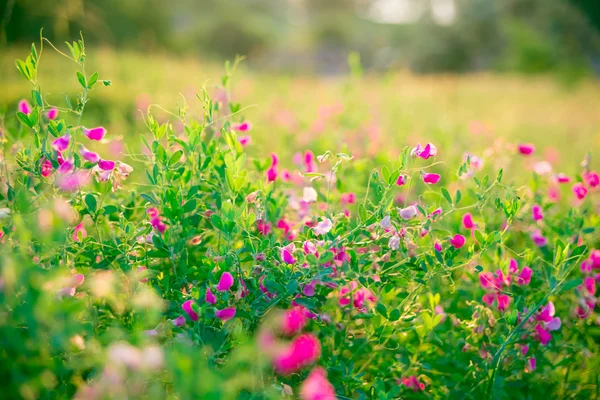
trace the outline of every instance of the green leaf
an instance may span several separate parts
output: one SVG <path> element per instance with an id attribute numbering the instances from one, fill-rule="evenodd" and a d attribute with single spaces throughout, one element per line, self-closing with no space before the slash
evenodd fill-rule
<path id="1" fill-rule="evenodd" d="M 81 86 L 85 89 L 87 89 L 86 80 L 84 76 L 81 72 L 78 71 L 76 72 L 77 78 Z"/>
<path id="2" fill-rule="evenodd" d="M 88 89 L 92 89 L 93 87 L 96 83 L 98 79 L 98 72 L 94 72 L 90 77 L 87 83 L 87 85 Z"/>
<path id="3" fill-rule="evenodd" d="M 462 191 L 458 190 L 456 191 L 455 200 L 455 205 L 459 205 L 458 204 L 460 201 L 462 197 L 461 192 Z"/>
<path id="4" fill-rule="evenodd" d="M 97 207 L 97 203 L 96 199 L 94 195 L 88 193 L 85 197 L 85 203 L 88 209 L 91 213 L 94 213 L 95 212 Z"/>
<path id="5" fill-rule="evenodd" d="M 443 188 L 441 190 L 443 196 L 450 205 L 452 205 L 452 199 L 447 189 Z"/>
<path id="6" fill-rule="evenodd" d="M 19 111 L 19 112 L 16 113 L 17 119 L 27 126 L 31 128 L 33 128 L 34 125 L 27 115 Z"/>
<path id="7" fill-rule="evenodd" d="M 118 211 L 118 207 L 117 207 L 113 205 L 108 205 L 103 207 L 103 214 L 105 215 L 109 215 Z"/>
<path id="8" fill-rule="evenodd" d="M 401 314 L 399 310 L 397 309 L 393 309 L 389 314 L 389 318 L 387 318 L 391 321 L 396 321 L 400 318 Z"/>
<path id="9" fill-rule="evenodd" d="M 361 222 L 365 222 L 368 218 L 366 207 L 361 202 L 358 207 L 358 212 L 359 218 Z"/>
<path id="10" fill-rule="evenodd" d="M 378 303 L 375 309 L 379 314 L 387 318 L 387 311 L 386 307 L 382 303 Z"/>
<path id="11" fill-rule="evenodd" d="M 168 163 L 171 167 L 172 166 L 180 160 L 183 155 L 183 151 L 181 150 L 177 150 L 170 158 Z"/>

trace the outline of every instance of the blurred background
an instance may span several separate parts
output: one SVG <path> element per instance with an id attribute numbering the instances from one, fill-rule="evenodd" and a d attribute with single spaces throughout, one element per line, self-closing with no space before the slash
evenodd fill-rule
<path id="1" fill-rule="evenodd" d="M 176 111 L 182 96 L 188 100 L 190 114 L 202 113 L 196 96 L 206 84 L 217 100 L 222 95 L 218 87 L 224 70 L 223 63 L 239 54 L 247 57 L 234 76 L 232 99 L 249 108 L 237 117 L 252 120 L 253 151 L 277 150 L 285 156 L 310 145 L 315 152 L 335 149 L 373 156 L 395 151 L 408 143 L 432 141 L 455 149 L 458 157 L 466 148 L 483 149 L 500 139 L 510 142 L 525 141 L 551 146 L 548 159 L 567 162 L 574 169 L 588 149 L 600 149 L 600 79 L 600 0 L 115 0 L 0 0 L 0 116 L 13 123 L 17 102 L 30 94 L 30 84 L 20 77 L 13 60 L 27 56 L 31 42 L 39 43 L 40 31 L 65 52 L 64 41 L 85 37 L 87 48 L 86 71 L 113 81 L 112 87 L 94 89 L 84 117 L 84 125 L 102 125 L 125 138 L 136 138 L 146 130 L 141 117 L 151 103 Z M 73 99 L 82 91 L 75 76 L 76 65 L 45 46 L 39 74 L 42 91 L 50 104 L 65 108 L 65 94 Z"/>
<path id="2" fill-rule="evenodd" d="M 364 68 L 381 71 L 397 68 L 408 68 L 417 73 L 478 71 L 485 70 L 539 73 L 554 71 L 573 77 L 600 71 L 600 5 L 597 0 L 173 0 L 1 0 L 0 4 L 1 22 L 0 42 L 3 47 L 38 40 L 40 27 L 51 40 L 62 41 L 73 38 L 83 31 L 88 42 L 117 48 L 190 55 L 206 60 L 231 58 L 237 54 L 247 55 L 249 66 L 268 70 L 325 74 L 337 74 L 347 70 L 346 58 L 349 51 L 359 51 Z"/>

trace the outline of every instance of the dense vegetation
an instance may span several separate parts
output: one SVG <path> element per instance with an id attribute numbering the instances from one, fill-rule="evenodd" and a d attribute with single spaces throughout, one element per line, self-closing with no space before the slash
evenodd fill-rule
<path id="1" fill-rule="evenodd" d="M 350 57 L 351 76 L 338 102 L 323 106 L 311 124 L 298 124 L 293 113 L 281 107 L 276 117 L 250 120 L 254 108 L 239 103 L 232 86 L 239 60 L 227 64 L 219 85 L 206 85 L 172 111 L 146 103 L 137 123 L 113 121 L 140 94 L 128 89 L 119 95 L 133 100 L 92 108 L 95 94 L 119 88 L 97 65 L 89 65 L 83 39 L 53 50 L 46 40 L 15 62 L 19 72 L 32 86 L 0 121 L 3 138 L 0 265 L 0 375 L 7 398 L 192 398 L 396 399 L 401 398 L 599 398 L 597 284 L 600 280 L 599 179 L 589 150 L 597 148 L 597 134 L 571 135 L 569 148 L 547 132 L 529 132 L 526 139 L 490 141 L 489 127 L 479 122 L 463 128 L 461 142 L 440 123 L 423 142 L 397 143 L 396 130 L 407 129 L 407 115 L 395 126 L 396 108 L 367 107 L 378 95 L 359 96 L 363 73 L 357 56 Z M 42 64 L 49 52 L 56 50 L 70 60 L 79 94 L 62 97 L 60 88 L 47 95 Z M 319 103 L 321 92 L 315 87 L 298 101 Z M 581 130 L 598 128 L 582 117 L 572 124 Z M 110 126 L 127 126 L 117 133 Z"/>

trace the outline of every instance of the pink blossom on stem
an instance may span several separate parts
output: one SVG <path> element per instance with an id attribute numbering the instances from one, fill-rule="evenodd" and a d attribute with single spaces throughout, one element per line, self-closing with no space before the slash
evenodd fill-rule
<path id="1" fill-rule="evenodd" d="M 449 240 L 450 243 L 454 248 L 459 249 L 464 246 L 465 242 L 466 244 L 466 239 L 463 235 L 457 234 Z"/>
<path id="2" fill-rule="evenodd" d="M 224 322 L 229 320 L 235 317 L 236 312 L 236 308 L 231 307 L 221 310 L 215 309 L 215 316 L 220 319 Z"/>
<path id="3" fill-rule="evenodd" d="M 234 283 L 234 279 L 230 272 L 224 272 L 221 276 L 221 277 L 216 287 L 216 290 L 221 292 L 228 291 Z"/>
<path id="4" fill-rule="evenodd" d="M 32 108 L 30 104 L 29 104 L 27 100 L 23 99 L 18 104 L 18 111 L 28 115 L 32 112 Z"/>
<path id="5" fill-rule="evenodd" d="M 543 219 L 543 212 L 541 206 L 537 204 L 534 204 L 532 207 L 532 217 L 534 221 L 539 221 Z"/>
<path id="6" fill-rule="evenodd" d="M 529 155 L 533 154 L 535 150 L 535 146 L 533 144 L 529 143 L 518 144 L 518 150 L 520 154 L 525 155 Z"/>
<path id="7" fill-rule="evenodd" d="M 319 340 L 313 334 L 302 334 L 294 339 L 288 346 L 277 354 L 273 361 L 275 369 L 279 374 L 288 375 L 302 368 L 315 362 L 320 355 L 321 351 Z"/>
<path id="8" fill-rule="evenodd" d="M 463 227 L 468 230 L 472 230 L 475 229 L 476 225 L 473 220 L 472 218 L 472 214 L 470 213 L 465 213 L 463 216 L 462 221 Z"/>
<path id="9" fill-rule="evenodd" d="M 192 300 L 187 300 L 182 304 L 182 308 L 183 310 L 189 317 L 192 321 L 198 321 L 199 316 L 196 312 L 192 307 L 192 305 L 196 303 Z"/>
<path id="10" fill-rule="evenodd" d="M 186 324 L 185 323 L 186 321 L 184 316 L 182 315 L 181 315 L 175 319 L 171 320 L 174 326 L 179 327 L 181 327 Z"/>
<path id="11" fill-rule="evenodd" d="M 205 295 L 205 301 L 210 304 L 216 304 L 217 300 L 216 296 L 213 294 L 210 288 L 208 288 Z"/>
<path id="12" fill-rule="evenodd" d="M 434 245 L 434 249 L 439 252 L 442 252 L 443 248 L 440 242 L 438 241 L 436 241 Z"/>
<path id="13" fill-rule="evenodd" d="M 44 159 L 41 164 L 41 170 L 40 172 L 43 177 L 47 177 L 51 175 L 53 170 L 52 162 L 50 160 L 46 159 Z"/>
<path id="14" fill-rule="evenodd" d="M 333 224 L 331 220 L 327 218 L 322 218 L 320 222 L 313 228 L 313 231 L 318 235 L 324 235 L 328 233 L 332 228 Z"/>
<path id="15" fill-rule="evenodd" d="M 98 141 L 104 138 L 104 137 L 106 133 L 106 129 L 103 127 L 98 127 L 89 129 L 84 128 L 84 133 L 90 140 L 94 140 Z"/>
<path id="16" fill-rule="evenodd" d="M 548 239 L 542 235 L 542 234 L 540 230 L 534 230 L 536 231 L 532 232 L 530 236 L 536 246 L 541 247 L 545 247 L 548 243 Z"/>
<path id="17" fill-rule="evenodd" d="M 524 285 L 528 285 L 530 282 L 533 270 L 527 266 L 523 268 L 523 269 L 516 279 L 517 284 L 522 286 Z"/>
<path id="18" fill-rule="evenodd" d="M 403 174 L 400 174 L 398 178 L 396 182 L 396 183 L 398 186 L 402 186 L 406 184 L 408 179 L 408 176 Z"/>
<path id="19" fill-rule="evenodd" d="M 56 108 L 51 108 L 47 113 L 46 115 L 48 119 L 49 120 L 53 120 L 57 118 L 58 116 L 58 109 Z"/>
<path id="20" fill-rule="evenodd" d="M 87 232 L 83 224 L 83 222 L 80 222 L 75 228 L 73 232 L 72 237 L 73 241 L 78 242 L 82 241 L 80 240 L 87 237 Z"/>
<path id="21" fill-rule="evenodd" d="M 422 173 L 423 182 L 427 184 L 434 184 L 438 183 L 441 177 L 439 174 L 431 173 Z"/>
<path id="22" fill-rule="evenodd" d="M 286 311 L 285 312 L 281 321 L 281 330 L 284 335 L 291 336 L 300 331 L 304 328 L 308 321 L 306 314 L 301 307 L 295 307 L 291 309 Z"/>
<path id="23" fill-rule="evenodd" d="M 295 264 L 297 260 L 294 258 L 293 253 L 295 251 L 295 247 L 293 243 L 290 243 L 290 244 L 286 246 L 281 248 L 280 252 L 280 256 L 283 262 L 287 264 Z"/>
<path id="24" fill-rule="evenodd" d="M 600 179 L 599 174 L 595 171 L 591 171 L 583 175 L 584 182 L 585 182 L 589 187 L 594 188 L 598 187 L 600 184 Z"/>
<path id="25" fill-rule="evenodd" d="M 59 166 L 58 170 L 57 170 L 59 174 L 63 174 L 64 175 L 72 173 L 74 169 L 74 165 L 72 157 L 68 159 L 64 160 L 64 162 Z"/>
<path id="26" fill-rule="evenodd" d="M 98 161 L 98 165 L 101 170 L 106 171 L 112 171 L 115 167 L 115 162 L 111 160 L 105 160 L 101 159 Z"/>
<path id="27" fill-rule="evenodd" d="M 251 122 L 245 121 L 244 122 L 235 124 L 233 124 L 233 129 L 239 132 L 247 132 L 251 130 L 252 128 Z"/>
<path id="28" fill-rule="evenodd" d="M 99 162 L 100 161 L 100 157 L 97 153 L 90 151 L 86 148 L 83 145 L 80 150 L 80 153 L 85 160 L 93 164 L 95 164 Z"/>
<path id="29" fill-rule="evenodd" d="M 337 398 L 334 388 L 328 380 L 326 371 L 320 367 L 315 367 L 302 384 L 300 388 L 300 398 L 303 400 L 336 400 Z"/>
<path id="30" fill-rule="evenodd" d="M 244 147 L 250 144 L 251 142 L 251 136 L 247 135 L 246 135 L 238 138 L 239 143 Z"/>
<path id="31" fill-rule="evenodd" d="M 588 190 L 583 183 L 577 183 L 572 186 L 572 190 L 578 200 L 583 200 L 586 196 L 588 192 Z"/>
<path id="32" fill-rule="evenodd" d="M 70 136 L 69 134 L 65 134 L 65 135 L 60 137 L 56 139 L 52 142 L 52 147 L 55 151 L 62 152 L 66 150 L 69 146 L 70 142 Z"/>

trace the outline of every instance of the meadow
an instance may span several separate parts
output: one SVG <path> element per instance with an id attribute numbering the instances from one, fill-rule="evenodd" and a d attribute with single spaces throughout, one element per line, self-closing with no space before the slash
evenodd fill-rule
<path id="1" fill-rule="evenodd" d="M 56 47 L 11 48 L 0 55 L 0 127 L 3 143 L 0 201 L 0 375 L 7 398 L 152 399 L 264 399 L 297 398 L 304 400 L 446 398 L 475 399 L 600 398 L 599 366 L 600 318 L 596 286 L 600 281 L 600 205 L 597 155 L 600 149 L 600 82 L 590 78 L 568 87 L 551 76 L 480 74 L 419 76 L 400 71 L 377 75 L 363 71 L 356 55 L 350 55 L 348 75 L 324 77 L 275 74 L 253 70 L 237 59 L 222 66 L 187 58 L 85 47 L 83 40 Z"/>

